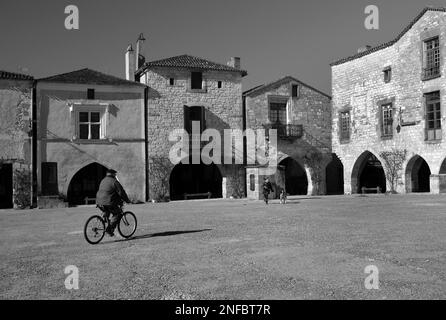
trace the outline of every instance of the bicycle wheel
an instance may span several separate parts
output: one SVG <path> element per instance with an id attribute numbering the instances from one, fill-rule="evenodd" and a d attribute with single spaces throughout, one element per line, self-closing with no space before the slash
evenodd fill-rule
<path id="1" fill-rule="evenodd" d="M 127 238 L 131 237 L 135 232 L 137 227 L 137 221 L 136 217 L 132 212 L 128 211 L 124 212 L 119 222 L 118 227 L 118 231 L 119 233 L 122 237 Z"/>
<path id="2" fill-rule="evenodd" d="M 91 244 L 96 244 L 100 242 L 103 238 L 105 234 L 105 222 L 103 218 L 97 215 L 90 217 L 85 224 L 84 229 L 84 236 L 87 242 Z"/>

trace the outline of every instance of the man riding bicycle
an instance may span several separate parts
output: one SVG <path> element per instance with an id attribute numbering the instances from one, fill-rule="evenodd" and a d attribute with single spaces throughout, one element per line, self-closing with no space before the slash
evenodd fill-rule
<path id="1" fill-rule="evenodd" d="M 119 217 L 123 210 L 121 209 L 123 202 L 130 203 L 130 201 L 124 189 L 117 179 L 116 176 L 116 171 L 112 169 L 108 169 L 105 178 L 101 182 L 98 190 L 96 196 L 96 202 L 99 207 L 104 211 L 104 215 L 107 219 L 111 215 L 110 222 L 108 226 L 106 231 L 110 236 L 114 236 L 113 232 L 119 220 Z"/>

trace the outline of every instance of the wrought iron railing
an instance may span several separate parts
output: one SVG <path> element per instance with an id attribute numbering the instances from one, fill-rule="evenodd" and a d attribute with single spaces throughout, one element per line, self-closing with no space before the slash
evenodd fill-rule
<path id="1" fill-rule="evenodd" d="M 279 124 L 275 123 L 277 124 L 271 124 L 266 126 L 266 129 L 276 129 L 277 131 L 277 137 L 281 139 L 296 138 L 301 138 L 303 135 L 303 127 L 302 125 L 290 124 Z"/>
<path id="2" fill-rule="evenodd" d="M 423 71 L 423 79 L 426 80 L 437 77 L 440 75 L 440 67 L 439 65 L 437 66 L 430 67 L 428 68 L 424 68 Z"/>

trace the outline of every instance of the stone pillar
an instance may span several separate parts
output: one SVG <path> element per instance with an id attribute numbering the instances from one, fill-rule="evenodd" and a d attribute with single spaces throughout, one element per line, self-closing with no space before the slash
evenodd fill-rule
<path id="1" fill-rule="evenodd" d="M 433 174 L 431 175 L 430 176 L 430 189 L 432 194 L 435 194 L 446 193 L 446 174 Z"/>

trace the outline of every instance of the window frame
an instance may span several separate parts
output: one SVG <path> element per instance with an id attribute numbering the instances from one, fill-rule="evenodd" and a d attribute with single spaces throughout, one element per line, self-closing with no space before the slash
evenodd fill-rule
<path id="1" fill-rule="evenodd" d="M 423 42 L 423 61 L 422 80 L 430 80 L 441 76 L 441 50 L 440 37 L 441 36 L 437 35 L 432 37 L 424 39 Z M 439 44 L 438 45 L 429 49 L 428 48 L 428 44 L 435 41 Z"/>
<path id="2" fill-rule="evenodd" d="M 201 71 L 191 71 L 190 78 L 190 89 L 193 90 L 203 90 L 203 72 Z M 194 79 L 194 75 L 198 75 L 199 73 L 201 81 L 199 81 L 200 85 L 200 86 L 196 88 L 195 89 L 194 84 L 198 84 L 198 79 L 195 79 L 195 82 Z"/>
<path id="3" fill-rule="evenodd" d="M 381 134 L 381 138 L 385 139 L 389 139 L 393 138 L 394 130 L 394 106 L 392 102 L 387 102 L 389 103 L 385 103 L 381 104 L 380 108 L 380 112 Z M 388 115 L 390 112 L 390 118 Z M 386 116 L 387 113 L 387 118 Z"/>
<path id="4" fill-rule="evenodd" d="M 100 142 L 109 139 L 107 135 L 108 118 L 109 110 L 109 104 L 104 103 L 96 104 L 77 103 L 69 104 L 72 120 L 72 129 L 73 135 L 71 140 L 74 141 L 89 143 L 90 142 Z M 80 124 L 89 124 L 89 134 L 87 139 L 84 138 L 80 139 Z M 91 139 L 91 124 L 99 124 L 99 139 Z M 89 115 L 88 122 L 80 122 L 80 113 L 88 111 Z M 99 122 L 91 122 L 90 120 L 91 118 L 90 113 L 99 113 Z"/>
<path id="5" fill-rule="evenodd" d="M 441 95 L 440 91 L 429 92 L 424 94 L 425 112 L 425 141 L 442 141 L 442 130 L 441 123 L 442 119 L 441 106 Z M 433 124 L 433 128 L 428 128 L 431 121 Z M 430 105 L 432 105 L 432 111 L 428 110 Z M 434 99 L 429 100 L 430 96 L 436 97 Z M 428 116 L 432 113 L 432 119 Z M 437 123 L 439 125 L 437 128 Z M 435 96 L 438 95 L 438 97 Z"/>
<path id="6" fill-rule="evenodd" d="M 291 84 L 291 94 L 290 94 L 292 98 L 296 98 L 296 99 L 300 98 L 300 85 L 296 83 L 292 83 L 294 84 Z M 295 92 L 294 89 L 294 88 L 296 88 Z"/>
<path id="7" fill-rule="evenodd" d="M 270 123 L 274 125 L 286 125 L 287 123 L 287 104 L 284 102 L 273 101 L 269 101 L 268 108 L 268 118 Z M 272 121 L 272 115 L 275 111 L 276 113 L 276 121 Z M 282 123 L 281 118 L 281 114 L 283 118 L 284 116 L 284 120 Z"/>
<path id="8" fill-rule="evenodd" d="M 390 66 L 383 69 L 384 84 L 385 83 L 390 83 L 392 79 L 392 69 Z"/>
<path id="9" fill-rule="evenodd" d="M 342 142 L 346 142 L 350 141 L 351 137 L 351 111 L 349 110 L 343 110 L 339 112 L 339 133 L 340 141 Z M 344 119 L 348 119 L 346 127 L 347 129 L 348 130 L 344 130 Z M 348 115 L 348 117 L 343 117 L 343 115 Z"/>

